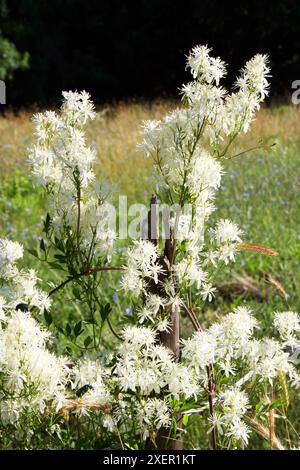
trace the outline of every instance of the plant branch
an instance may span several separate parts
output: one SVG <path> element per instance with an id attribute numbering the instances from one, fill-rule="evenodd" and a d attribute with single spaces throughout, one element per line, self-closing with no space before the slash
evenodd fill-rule
<path id="1" fill-rule="evenodd" d="M 91 267 L 86 269 L 83 274 L 84 275 L 90 275 L 100 271 L 123 271 L 129 269 L 125 266 L 94 266 L 96 267 Z"/>
<path id="2" fill-rule="evenodd" d="M 77 274 L 67 279 L 60 284 L 54 288 L 49 292 L 48 297 L 52 295 L 59 290 L 69 283 L 83 276 L 86 276 L 91 275 L 97 272 L 104 271 L 118 271 L 125 270 L 128 268 L 125 266 L 96 266 L 87 269 L 83 272 Z"/>
<path id="3" fill-rule="evenodd" d="M 81 199 L 81 191 L 80 182 L 78 181 L 76 181 L 77 185 L 77 226 L 76 233 L 77 247 L 78 255 L 81 265 L 84 266 L 83 256 L 82 255 L 80 248 L 80 233 L 81 213 L 81 209 L 80 205 Z"/>
<path id="4" fill-rule="evenodd" d="M 252 151 L 262 149 L 266 149 L 274 147 L 276 144 L 276 142 L 275 142 L 270 145 L 261 145 L 250 148 L 238 153 L 233 155 L 226 158 L 228 160 L 230 160 L 237 157 Z"/>

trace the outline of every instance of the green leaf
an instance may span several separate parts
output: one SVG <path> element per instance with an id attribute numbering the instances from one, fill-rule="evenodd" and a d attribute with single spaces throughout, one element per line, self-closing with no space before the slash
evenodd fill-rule
<path id="1" fill-rule="evenodd" d="M 187 426 L 189 417 L 188 414 L 184 414 L 183 417 L 182 422 L 185 427 Z"/>
<path id="2" fill-rule="evenodd" d="M 109 314 L 111 313 L 112 309 L 110 304 L 108 303 L 106 304 L 101 306 L 100 309 L 100 313 L 103 324 L 105 322 Z"/>
<path id="3" fill-rule="evenodd" d="M 72 289 L 72 291 L 74 298 L 78 299 L 79 301 L 80 299 L 80 294 L 81 292 L 78 286 L 75 285 Z"/>
<path id="4" fill-rule="evenodd" d="M 51 219 L 49 213 L 47 213 L 46 218 L 44 222 L 44 226 L 43 231 L 46 233 L 48 233 L 51 225 Z"/>
<path id="5" fill-rule="evenodd" d="M 63 255 L 59 254 L 55 254 L 54 257 L 55 258 L 62 263 L 65 263 L 66 257 Z"/>
<path id="6" fill-rule="evenodd" d="M 276 400 L 269 405 L 269 410 L 274 409 L 280 408 L 282 406 L 282 402 L 280 397 L 279 399 Z"/>
<path id="7" fill-rule="evenodd" d="M 264 406 L 262 402 L 263 401 L 259 401 L 256 405 L 255 408 L 256 412 L 260 412 L 263 408 Z"/>
<path id="8" fill-rule="evenodd" d="M 72 333 L 71 327 L 69 323 L 68 322 L 65 328 L 65 331 L 67 336 L 71 336 L 71 331 Z"/>
<path id="9" fill-rule="evenodd" d="M 46 251 L 44 239 L 42 238 L 41 237 L 40 244 L 40 249 L 45 252 Z"/>
<path id="10" fill-rule="evenodd" d="M 27 251 L 33 256 L 37 258 L 39 258 L 39 257 L 38 253 L 36 249 L 28 249 Z"/>
<path id="11" fill-rule="evenodd" d="M 63 270 L 63 268 L 59 263 L 51 262 L 47 264 L 49 264 L 49 265 L 52 269 Z"/>
<path id="12" fill-rule="evenodd" d="M 87 348 L 90 344 L 92 342 L 92 338 L 89 336 L 85 338 L 84 342 L 84 346 Z"/>
<path id="13" fill-rule="evenodd" d="M 48 312 L 45 308 L 44 313 L 44 317 L 47 324 L 49 327 L 52 324 L 53 320 L 53 318 L 50 312 Z"/>
<path id="14" fill-rule="evenodd" d="M 82 327 L 82 321 L 80 321 L 75 325 L 74 329 L 74 333 L 75 337 L 77 337 L 83 332 Z"/>

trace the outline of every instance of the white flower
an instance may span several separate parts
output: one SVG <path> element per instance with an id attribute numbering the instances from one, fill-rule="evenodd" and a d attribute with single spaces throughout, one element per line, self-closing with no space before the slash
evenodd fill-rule
<path id="1" fill-rule="evenodd" d="M 210 54 L 211 49 L 206 46 L 195 46 L 191 51 L 187 59 L 187 65 L 191 70 L 193 77 L 198 79 L 199 81 L 203 81 L 209 84 L 214 82 L 218 85 L 221 78 L 226 75 L 226 69 L 225 64 L 219 57 L 217 58 L 210 57 L 209 52 Z"/>
<path id="2" fill-rule="evenodd" d="M 268 57 L 265 55 L 257 54 L 250 60 L 246 64 L 242 72 L 242 76 L 237 80 L 237 84 L 243 91 L 247 91 L 248 89 L 253 92 L 253 90 L 257 94 L 259 99 L 262 100 L 268 95 L 268 90 L 269 84 L 267 80 L 270 70 L 268 66 Z"/>
<path id="3" fill-rule="evenodd" d="M 163 399 L 155 398 L 149 398 L 149 399 L 141 401 L 138 408 L 138 424 L 144 440 L 149 436 L 150 431 L 158 430 L 162 427 L 168 427 L 171 422 L 171 417 L 169 407 L 167 401 Z"/>
<path id="4" fill-rule="evenodd" d="M 208 431 L 209 434 L 214 428 L 215 428 L 220 435 L 222 436 L 224 433 L 223 428 L 226 423 L 226 421 L 225 417 L 220 414 L 215 412 L 214 415 L 209 417 L 209 421 L 211 425 L 211 427 Z"/>
<path id="5" fill-rule="evenodd" d="M 124 340 L 130 344 L 134 348 L 149 347 L 155 343 L 155 332 L 149 328 L 132 326 L 124 329 L 122 333 Z"/>
<path id="6" fill-rule="evenodd" d="M 218 223 L 215 230 L 215 237 L 219 245 L 223 243 L 234 242 L 241 242 L 241 240 L 240 236 L 242 233 L 238 226 L 234 223 L 227 219 L 223 219 L 218 222 Z"/>
<path id="7" fill-rule="evenodd" d="M 192 225 L 191 215 L 188 215 L 182 214 L 177 217 L 172 218 L 170 221 L 171 228 L 173 229 L 174 238 L 179 242 L 181 242 L 190 238 Z"/>
<path id="8" fill-rule="evenodd" d="M 197 288 L 201 288 L 205 281 L 207 276 L 206 272 L 204 272 L 199 264 L 199 262 L 191 257 L 187 257 L 175 265 L 174 264 L 173 269 L 181 283 L 187 282 L 191 286 L 196 283 Z"/>
<path id="9" fill-rule="evenodd" d="M 157 363 L 161 365 L 163 369 L 168 369 L 171 367 L 172 363 L 172 355 L 170 350 L 164 346 L 162 345 L 156 345 L 148 352 L 149 356 L 157 361 Z"/>
<path id="10" fill-rule="evenodd" d="M 225 263 L 227 265 L 230 261 L 234 262 L 235 260 L 235 255 L 237 251 L 237 249 L 236 244 L 225 244 L 221 246 L 219 252 L 219 259 Z"/>
<path id="11" fill-rule="evenodd" d="M 277 330 L 284 341 L 290 346 L 295 347 L 299 342 L 295 335 L 300 332 L 300 321 L 299 316 L 296 312 L 289 311 L 285 312 L 275 312 L 274 317 L 274 325 Z"/>
<path id="12" fill-rule="evenodd" d="M 154 264 L 158 257 L 158 251 L 156 246 L 152 243 L 146 240 L 137 240 L 133 242 L 133 247 L 128 250 L 127 254 L 128 264 L 136 267 L 137 268 L 147 272 Z"/>
<path id="13" fill-rule="evenodd" d="M 77 229 L 78 207 L 80 205 L 80 248 L 89 252 L 90 246 L 93 245 L 93 256 L 102 256 L 108 258 L 111 254 L 116 236 L 114 228 L 107 224 L 106 210 L 107 204 L 101 189 L 92 184 L 95 178 L 93 164 L 96 158 L 96 150 L 86 144 L 84 129 L 87 120 L 96 117 L 88 93 L 63 92 L 64 100 L 59 114 L 51 112 L 40 113 L 34 116 L 37 140 L 30 150 L 29 159 L 32 168 L 32 172 L 42 185 L 46 187 L 50 207 L 51 225 L 55 235 L 64 236 L 66 229 L 74 233 Z M 78 205 L 78 196 L 80 192 L 80 201 Z"/>
<path id="14" fill-rule="evenodd" d="M 95 117 L 94 106 L 91 100 L 90 101 L 90 96 L 87 92 L 83 91 L 80 93 L 70 91 L 68 92 L 64 91 L 62 94 L 64 98 L 64 101 L 62 109 L 67 122 L 73 123 L 75 122 L 84 125 L 88 119 L 92 119 Z"/>
<path id="15" fill-rule="evenodd" d="M 155 150 L 159 144 L 160 133 L 161 129 L 161 121 L 149 120 L 147 121 L 143 121 L 143 127 L 141 133 L 143 137 L 143 141 L 140 143 L 140 147 L 144 150 L 145 155 L 148 157 L 151 153 L 151 152 Z"/>
<path id="16" fill-rule="evenodd" d="M 55 356 L 46 349 L 46 342 L 49 338 L 49 333 L 42 329 L 29 313 L 22 312 L 19 310 L 11 313 L 6 319 L 5 325 L 0 328 L 0 345 L 1 350 L 0 359 L 0 365 L 2 374 L 4 379 L 2 382 L 3 391 L 9 398 L 12 404 L 18 407 L 18 396 L 23 394 L 27 397 L 19 405 L 18 414 L 6 416 L 6 420 L 17 421 L 24 408 L 29 408 L 43 414 L 46 403 L 54 404 L 54 409 L 58 401 L 61 403 L 65 394 L 65 388 L 69 372 L 65 358 Z"/>
<path id="17" fill-rule="evenodd" d="M 0 321 L 5 319 L 5 313 L 6 301 L 1 295 L 0 297 Z"/>
<path id="18" fill-rule="evenodd" d="M 142 323 L 146 321 L 146 320 L 150 320 L 153 323 L 160 309 L 164 307 L 165 303 L 164 299 L 163 299 L 157 295 L 153 294 L 151 294 L 147 297 L 146 302 L 146 303 L 138 312 L 139 322 Z"/>
<path id="19" fill-rule="evenodd" d="M 170 332 L 172 328 L 172 325 L 168 318 L 164 318 L 156 323 L 155 327 L 158 332 Z"/>
<path id="20" fill-rule="evenodd" d="M 152 264 L 154 265 L 149 265 L 147 269 L 145 269 L 144 273 L 148 278 L 152 278 L 154 280 L 155 284 L 158 284 L 159 280 L 159 276 L 165 272 L 164 268 L 161 265 L 157 264 Z"/>
<path id="21" fill-rule="evenodd" d="M 173 363 L 171 368 L 166 377 L 166 383 L 168 384 L 168 388 L 171 394 L 175 396 L 175 398 L 179 399 L 180 395 L 184 395 L 186 399 L 193 397 L 196 398 L 197 394 L 198 394 L 200 389 L 196 375 L 193 372 L 193 370 L 181 364 Z"/>
<path id="22" fill-rule="evenodd" d="M 220 186 L 221 181 L 221 177 L 223 172 L 221 164 L 216 160 L 205 150 L 201 149 L 200 153 L 195 154 L 189 166 L 186 183 L 192 195 L 201 196 L 201 192 L 209 188 L 216 189 Z"/>
<path id="23" fill-rule="evenodd" d="M 222 363 L 226 357 L 238 358 L 242 358 L 247 354 L 246 349 L 255 329 L 257 326 L 257 321 L 252 315 L 250 310 L 245 307 L 237 307 L 234 311 L 226 315 L 220 323 L 215 323 L 209 328 L 209 332 L 218 344 L 218 357 L 222 359 Z"/>
<path id="24" fill-rule="evenodd" d="M 107 404 L 111 399 L 110 393 L 105 381 L 109 374 L 100 363 L 99 360 L 93 360 L 88 357 L 82 357 L 72 369 L 72 387 L 75 389 L 79 389 L 87 385 L 90 386 L 84 395 L 84 400 L 87 405 L 90 403 L 97 401 L 103 405 Z"/>
<path id="25" fill-rule="evenodd" d="M 247 357 L 250 366 L 253 370 L 255 375 L 259 376 L 261 381 L 268 381 L 271 385 L 278 374 L 278 372 L 283 372 L 292 375 L 294 369 L 291 363 L 289 354 L 283 350 L 283 346 L 279 342 L 269 338 L 264 338 L 260 341 L 254 341 L 249 343 L 247 353 Z"/>
<path id="26" fill-rule="evenodd" d="M 33 306 L 37 307 L 41 313 L 46 309 L 48 310 L 51 305 L 51 300 L 47 294 L 41 290 L 36 286 L 38 279 L 36 273 L 33 269 L 26 271 L 19 271 L 15 266 L 14 272 L 14 276 L 10 280 L 10 284 L 9 289 L 6 293 L 6 297 L 10 307 L 15 309 L 18 304 L 23 303 Z"/>
<path id="27" fill-rule="evenodd" d="M 250 431 L 249 427 L 241 420 L 237 420 L 232 422 L 228 431 L 227 430 L 227 435 L 234 438 L 239 441 L 242 441 L 243 444 L 247 445 L 248 443 Z"/>
<path id="28" fill-rule="evenodd" d="M 7 276 L 11 277 L 14 273 L 12 266 L 17 260 L 23 257 L 23 247 L 18 242 L 14 242 L 7 239 L 0 239 L 0 277 L 6 278 Z"/>
<path id="29" fill-rule="evenodd" d="M 205 370 L 206 367 L 215 362 L 216 356 L 216 340 L 213 335 L 206 331 L 202 332 L 197 332 L 190 338 L 186 340 L 182 340 L 183 345 L 182 356 L 196 369 L 198 373 L 202 370 Z"/>
<path id="30" fill-rule="evenodd" d="M 225 377 L 229 377 L 231 375 L 235 375 L 236 369 L 231 363 L 230 358 L 229 356 L 226 356 L 224 360 L 225 361 L 220 361 L 219 364 L 220 369 L 224 372 L 225 376 Z"/>
<path id="31" fill-rule="evenodd" d="M 139 296 L 143 289 L 143 280 L 141 276 L 141 274 L 137 269 L 130 267 L 125 271 L 125 272 L 121 279 L 120 283 L 122 288 L 125 292 L 125 293 L 130 292 L 132 292 L 135 296 Z"/>
<path id="32" fill-rule="evenodd" d="M 249 400 L 247 394 L 242 390 L 237 387 L 232 386 L 219 393 L 217 397 L 218 402 L 221 404 L 223 414 L 227 421 L 228 422 L 233 422 L 237 420 L 243 416 L 246 412 L 249 407 Z"/>
<path id="33" fill-rule="evenodd" d="M 201 294 L 203 301 L 209 300 L 207 301 L 211 302 L 214 296 L 217 289 L 210 284 L 209 283 L 205 283 L 204 285 L 203 283 L 201 290 Z"/>

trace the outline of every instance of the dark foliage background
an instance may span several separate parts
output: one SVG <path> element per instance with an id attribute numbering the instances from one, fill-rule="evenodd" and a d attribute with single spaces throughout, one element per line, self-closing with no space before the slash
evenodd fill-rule
<path id="1" fill-rule="evenodd" d="M 133 98 L 152 98 L 158 96 L 171 96 L 178 93 L 178 87 L 190 77 L 184 70 L 185 56 L 191 48 L 198 43 L 207 44 L 230 65 L 228 81 L 232 82 L 236 73 L 246 60 L 259 51 L 270 55 L 272 70 L 272 94 L 283 95 L 290 90 L 292 81 L 300 78 L 300 0 L 254 0 L 250 1 L 182 0 L 9 0 L 1 0 L 6 6 L 1 15 L 1 35 L 12 42 L 20 52 L 29 51 L 29 69 L 15 71 L 13 80 L 7 84 L 8 99 L 11 104 L 24 105 L 35 103 L 42 105 L 57 102 L 63 89 L 85 89 L 91 93 L 96 102 Z"/>

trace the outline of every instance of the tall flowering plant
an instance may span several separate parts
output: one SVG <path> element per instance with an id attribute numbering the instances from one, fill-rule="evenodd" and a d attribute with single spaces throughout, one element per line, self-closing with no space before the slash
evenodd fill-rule
<path id="1" fill-rule="evenodd" d="M 143 124 L 140 146 L 153 163 L 155 191 L 141 237 L 129 245 L 120 264 L 111 264 L 118 238 L 108 222 L 106 192 L 95 181 L 92 164 L 95 159 L 95 151 L 86 145 L 84 128 L 88 120 L 96 116 L 87 93 L 65 93 L 61 113 L 46 112 L 35 116 L 37 141 L 29 156 L 34 176 L 46 189 L 49 208 L 44 227 L 46 238 L 39 246 L 49 267 L 62 269 L 66 277 L 59 285 L 53 286 L 47 296 L 29 282 L 34 276 L 17 271 L 16 260 L 22 256 L 22 248 L 7 240 L 1 240 L 0 270 L 1 284 L 0 310 L 2 322 L 0 339 L 1 355 L 1 392 L 5 397 L 0 409 L 0 418 L 10 433 L 34 428 L 36 421 L 27 419 L 29 412 L 49 420 L 48 433 L 61 441 L 66 434 L 70 442 L 80 427 L 84 436 L 102 436 L 102 443 L 117 443 L 123 448 L 181 448 L 192 415 L 200 414 L 210 437 L 210 448 L 245 448 L 252 430 L 269 441 L 272 448 L 285 448 L 275 433 L 275 407 L 287 408 L 289 399 L 288 386 L 300 387 L 295 354 L 299 346 L 300 323 L 298 314 L 289 311 L 275 313 L 271 337 L 259 335 L 259 321 L 247 306 L 237 307 L 203 330 L 201 313 L 204 302 L 210 302 L 217 293 L 214 281 L 217 269 L 234 261 L 240 249 L 253 249 L 275 256 L 272 250 L 243 241 L 243 233 L 235 223 L 224 218 L 211 225 L 215 197 L 224 172 L 223 161 L 234 157 L 233 145 L 240 134 L 248 131 L 256 112 L 267 94 L 269 70 L 266 57 L 258 54 L 246 64 L 236 82 L 235 91 L 230 94 L 219 83 L 226 73 L 225 62 L 211 56 L 208 47 L 198 46 L 193 49 L 186 61 L 194 80 L 181 88 L 184 104 L 158 121 L 148 121 Z M 76 295 L 87 307 L 86 323 L 91 323 L 93 335 L 85 339 L 81 357 L 61 357 L 49 351 L 49 336 L 33 314 L 44 309 L 47 323 L 51 323 L 50 298 L 73 283 L 76 287 Z M 120 270 L 120 288 L 134 309 L 130 322 L 119 334 L 113 352 L 104 353 L 98 342 L 102 326 L 97 323 L 96 314 L 100 309 L 102 322 L 107 321 L 114 334 L 109 306 L 102 304 L 103 292 L 99 272 Z M 183 337 L 180 325 L 190 321 L 195 331 L 190 337 Z M 83 332 L 83 321 L 67 327 L 77 337 Z M 26 439 L 30 442 L 31 434 L 27 432 Z M 12 351 L 14 360 L 8 361 Z"/>

